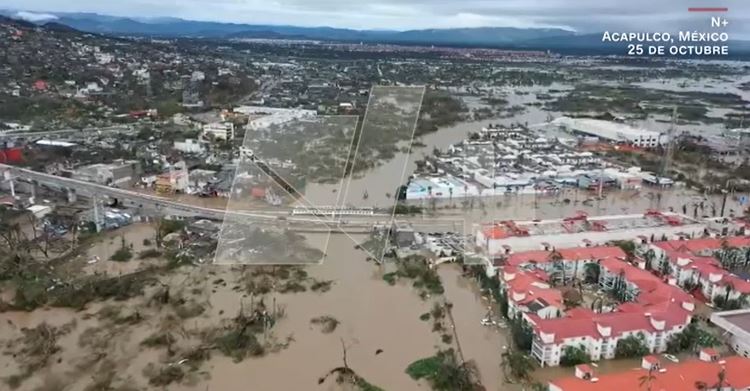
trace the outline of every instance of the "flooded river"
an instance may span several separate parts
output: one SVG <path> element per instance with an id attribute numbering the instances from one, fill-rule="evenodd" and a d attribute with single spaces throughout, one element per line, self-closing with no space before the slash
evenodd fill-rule
<path id="1" fill-rule="evenodd" d="M 430 388 L 409 378 L 404 371 L 409 364 L 416 360 L 433 355 L 442 344 L 438 334 L 431 331 L 431 323 L 420 320 L 419 315 L 430 310 L 433 302 L 420 299 L 416 291 L 404 282 L 390 287 L 382 278 L 382 271 L 379 266 L 365 261 L 363 253 L 354 249 L 352 241 L 344 235 L 333 235 L 328 242 L 328 256 L 322 265 L 306 268 L 312 277 L 335 280 L 331 291 L 321 294 L 310 293 L 278 296 L 278 303 L 284 306 L 287 315 L 278 325 L 275 333 L 278 337 L 293 336 L 294 340 L 287 349 L 260 359 L 249 359 L 237 364 L 224 357 L 217 357 L 210 362 L 211 379 L 187 389 L 208 390 L 236 389 L 238 385 L 262 390 L 317 389 L 325 390 L 338 388 L 317 385 L 317 379 L 333 368 L 342 365 L 342 341 L 347 347 L 347 361 L 351 368 L 368 381 L 387 390 L 424 390 Z M 447 300 L 452 303 L 458 338 L 465 358 L 476 362 L 480 371 L 482 382 L 489 390 L 513 390 L 511 386 L 503 385 L 500 364 L 501 348 L 507 344 L 505 332 L 498 329 L 483 327 L 479 321 L 487 315 L 489 302 L 483 298 L 473 282 L 462 277 L 459 265 L 442 265 L 439 269 Z M 331 315 L 342 322 L 332 334 L 324 334 L 316 327 L 310 326 L 310 319 L 322 315 Z M 225 304 L 236 305 L 237 298 L 225 297 L 218 292 L 213 298 L 223 298 L 230 303 L 214 303 L 211 311 L 232 311 Z M 327 240 L 323 235 L 313 238 L 323 245 Z M 383 353 L 375 355 L 380 348 Z"/>

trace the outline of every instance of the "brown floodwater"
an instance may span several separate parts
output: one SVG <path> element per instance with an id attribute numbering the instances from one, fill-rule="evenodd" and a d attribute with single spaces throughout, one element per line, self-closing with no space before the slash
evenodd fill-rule
<path id="1" fill-rule="evenodd" d="M 437 334 L 431 332 L 431 324 L 420 320 L 419 315 L 429 311 L 431 303 L 421 300 L 413 289 L 404 285 L 389 286 L 383 279 L 378 266 L 365 262 L 363 253 L 354 249 L 352 241 L 344 235 L 332 235 L 329 242 L 325 234 L 310 239 L 322 245 L 328 242 L 328 256 L 323 264 L 306 268 L 311 277 L 335 281 L 331 290 L 325 293 L 277 295 L 277 304 L 285 308 L 286 315 L 273 330 L 276 337 L 282 339 L 290 336 L 294 339 L 287 348 L 259 359 L 248 359 L 238 363 L 218 355 L 205 366 L 211 375 L 209 379 L 192 386 L 185 386 L 174 389 L 211 390 L 256 389 L 261 390 L 319 390 L 341 389 L 331 384 L 318 385 L 318 379 L 332 369 L 342 365 L 342 340 L 347 349 L 347 360 L 350 367 L 371 383 L 389 390 L 410 390 L 429 389 L 411 379 L 404 371 L 411 362 L 432 355 L 440 342 Z M 325 334 L 310 324 L 310 319 L 324 315 L 333 316 L 341 322 L 333 333 Z M 212 298 L 232 302 L 237 309 L 239 297 L 223 293 Z M 226 313 L 233 314 L 231 304 L 215 302 L 212 311 L 220 308 Z M 379 349 L 383 349 L 381 354 L 374 354 Z"/>
<path id="2" fill-rule="evenodd" d="M 111 231 L 105 231 L 102 235 L 102 239 L 98 241 L 86 250 L 85 257 L 86 264 L 83 267 L 83 271 L 88 274 L 103 273 L 110 275 L 115 275 L 131 273 L 140 269 L 151 262 L 151 260 L 140 260 L 138 254 L 142 251 L 155 248 L 153 243 L 155 242 L 155 229 L 153 225 L 149 223 L 134 223 L 127 226 Z M 133 255 L 132 259 L 127 262 L 121 262 L 109 261 L 113 254 L 122 247 L 123 239 L 127 247 L 132 247 L 131 251 Z M 152 243 L 146 246 L 143 240 L 147 240 Z"/>
<path id="3" fill-rule="evenodd" d="M 507 332 L 499 328 L 482 326 L 480 322 L 492 309 L 487 298 L 482 296 L 474 281 L 462 275 L 459 265 L 453 264 L 444 264 L 439 266 L 438 271 L 445 289 L 446 299 L 453 304 L 452 311 L 459 343 L 465 360 L 473 360 L 479 369 L 482 383 L 488 390 L 512 390 L 511 385 L 504 384 L 502 371 L 500 366 L 502 349 L 508 344 Z"/>

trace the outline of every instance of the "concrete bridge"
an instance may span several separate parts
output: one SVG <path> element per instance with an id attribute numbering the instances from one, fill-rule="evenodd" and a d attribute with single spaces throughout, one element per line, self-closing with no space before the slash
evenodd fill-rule
<path id="1" fill-rule="evenodd" d="M 374 226 L 391 224 L 392 220 L 391 215 L 374 214 L 370 215 L 343 215 L 295 216 L 291 213 L 293 209 L 255 211 L 251 210 L 229 210 L 203 207 L 174 201 L 166 198 L 74 179 L 39 172 L 5 164 L 0 164 L 0 181 L 8 183 L 12 193 L 15 193 L 15 182 L 23 182 L 31 184 L 32 196 L 35 196 L 35 189 L 42 187 L 67 194 L 69 202 L 75 202 L 80 196 L 91 200 L 97 224 L 103 223 L 102 203 L 115 202 L 126 207 L 139 208 L 177 217 L 197 217 L 218 220 L 229 218 L 235 221 L 250 222 L 281 227 L 304 232 L 331 232 L 364 233 L 371 232 Z M 445 227 L 446 220 L 438 218 L 425 218 L 421 216 L 399 216 L 397 220 L 411 223 L 428 231 L 438 227 Z"/>

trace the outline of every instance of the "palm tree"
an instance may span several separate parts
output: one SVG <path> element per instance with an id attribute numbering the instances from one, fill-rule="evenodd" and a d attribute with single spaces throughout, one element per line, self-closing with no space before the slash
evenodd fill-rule
<path id="1" fill-rule="evenodd" d="M 648 373 L 644 375 L 639 378 L 639 386 L 642 387 L 646 384 L 646 389 L 647 391 L 651 391 L 652 389 L 652 383 L 656 378 L 653 373 L 653 366 L 649 368 Z"/>
<path id="2" fill-rule="evenodd" d="M 615 283 L 613 289 L 613 293 L 614 297 L 621 301 L 625 301 L 626 288 L 626 284 L 624 274 L 624 270 L 621 270 L 616 278 Z"/>
<path id="3" fill-rule="evenodd" d="M 726 286 L 725 291 L 726 289 L 726 292 L 724 300 L 724 304 L 726 307 L 729 302 L 729 298 L 730 294 L 734 289 L 733 285 L 730 281 Z"/>
<path id="4" fill-rule="evenodd" d="M 560 270 L 562 274 L 562 283 L 564 286 L 566 282 L 565 267 L 563 260 L 563 256 L 556 250 L 554 250 L 549 254 L 548 258 L 553 264 L 553 268 Z"/>
<path id="5" fill-rule="evenodd" d="M 646 268 L 647 270 L 651 270 L 653 266 L 653 262 L 655 259 L 655 253 L 653 249 L 649 249 L 644 255 L 644 257 L 646 261 Z"/>
<path id="6" fill-rule="evenodd" d="M 721 391 L 724 386 L 726 385 L 725 380 L 726 382 L 726 376 L 725 367 L 722 365 L 720 370 L 717 375 L 717 383 L 711 388 Z"/>

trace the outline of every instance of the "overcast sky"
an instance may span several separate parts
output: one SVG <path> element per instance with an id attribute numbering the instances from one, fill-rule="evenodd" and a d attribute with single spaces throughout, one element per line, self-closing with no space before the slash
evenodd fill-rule
<path id="1" fill-rule="evenodd" d="M 361 29 L 407 29 L 492 26 L 515 27 L 560 27 L 580 32 L 619 31 L 674 31 L 680 29 L 709 29 L 710 14 L 687 13 L 688 6 L 708 7 L 725 6 L 730 8 L 726 15 L 729 22 L 728 31 L 744 37 L 750 34 L 750 1 L 744 0 L 431 0 L 205 0 L 1 0 L 0 8 L 45 12 L 92 12 L 111 15 L 137 17 L 176 17 L 194 20 L 218 21 L 257 24 L 285 24 L 303 26 L 328 26 Z"/>

